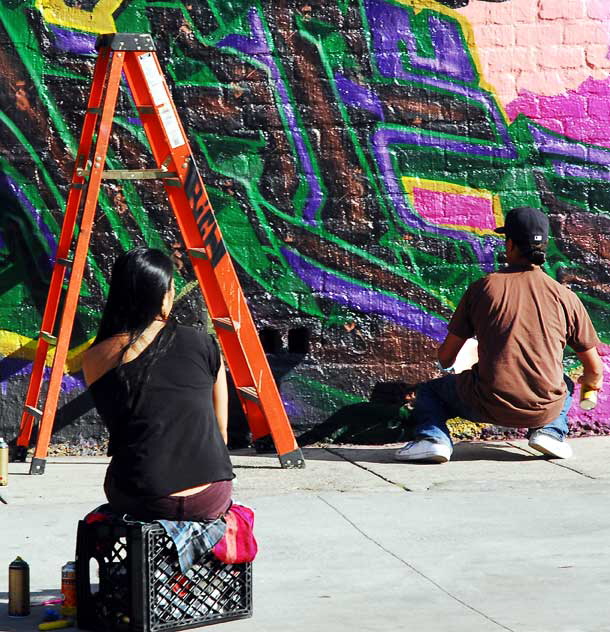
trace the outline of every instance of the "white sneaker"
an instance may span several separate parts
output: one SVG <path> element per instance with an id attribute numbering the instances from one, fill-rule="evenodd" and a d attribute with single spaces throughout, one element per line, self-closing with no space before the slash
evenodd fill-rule
<path id="1" fill-rule="evenodd" d="M 542 453 L 555 458 L 566 459 L 571 457 L 573 452 L 571 447 L 566 440 L 560 440 L 542 431 L 535 431 L 528 440 L 528 446 Z"/>
<path id="2" fill-rule="evenodd" d="M 443 463 L 449 461 L 453 451 L 452 447 L 443 443 L 439 443 L 425 439 L 407 442 L 404 446 L 395 452 L 394 458 L 399 461 L 429 461 L 439 463 Z"/>

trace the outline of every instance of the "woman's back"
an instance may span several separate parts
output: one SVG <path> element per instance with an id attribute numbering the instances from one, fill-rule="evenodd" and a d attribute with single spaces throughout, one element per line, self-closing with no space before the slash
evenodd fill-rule
<path id="1" fill-rule="evenodd" d="M 214 411 L 212 393 L 221 362 L 217 343 L 207 334 L 189 327 L 169 325 L 158 329 L 143 349 L 134 344 L 126 353 L 120 371 L 116 367 L 123 343 L 118 336 L 106 340 L 92 348 L 84 365 L 86 375 L 95 404 L 110 433 L 109 454 L 113 457 L 109 473 L 123 492 L 145 496 L 163 496 L 211 482 L 233 479 L 232 469 L 227 449 L 219 429 Z M 151 362 L 161 341 L 171 333 L 175 334 L 164 351 Z M 142 374 L 147 376 L 142 384 Z"/>

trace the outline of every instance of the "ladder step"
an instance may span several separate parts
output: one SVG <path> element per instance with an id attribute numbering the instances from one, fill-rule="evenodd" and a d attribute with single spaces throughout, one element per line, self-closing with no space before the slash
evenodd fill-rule
<path id="1" fill-rule="evenodd" d="M 212 318 L 212 323 L 216 326 L 229 331 L 235 331 L 235 327 L 232 321 L 229 317 L 221 317 L 219 318 Z"/>
<path id="2" fill-rule="evenodd" d="M 246 398 L 257 403 L 260 403 L 260 398 L 257 389 L 253 386 L 245 386 L 243 387 L 237 387 L 237 391 Z"/>
<path id="3" fill-rule="evenodd" d="M 104 170 L 102 173 L 102 179 L 147 180 L 159 179 L 163 180 L 177 178 L 177 173 L 163 170 L 161 169 L 138 169 L 136 170 L 122 169 L 116 170 Z"/>
<path id="4" fill-rule="evenodd" d="M 189 248 L 187 251 L 190 256 L 197 259 L 203 259 L 205 260 L 210 259 L 209 258 L 205 249 L 203 248 Z"/>
<path id="5" fill-rule="evenodd" d="M 37 419 L 41 419 L 43 414 L 43 411 L 34 407 L 29 405 L 25 405 L 23 410 Z"/>
<path id="6" fill-rule="evenodd" d="M 73 264 L 73 260 L 71 259 L 58 257 L 56 260 L 56 263 L 62 265 L 67 268 L 71 267 Z"/>
<path id="7" fill-rule="evenodd" d="M 40 331 L 40 338 L 44 340 L 46 342 L 51 345 L 55 345 L 57 342 L 57 337 L 52 334 L 48 332 L 42 331 Z"/>

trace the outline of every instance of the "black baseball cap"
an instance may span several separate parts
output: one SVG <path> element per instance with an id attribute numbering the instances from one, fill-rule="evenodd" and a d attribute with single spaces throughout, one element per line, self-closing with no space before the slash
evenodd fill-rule
<path id="1" fill-rule="evenodd" d="M 496 228 L 495 232 L 502 234 L 519 244 L 538 245 L 546 245 L 549 235 L 549 223 L 547 215 L 538 209 L 530 207 L 519 207 L 511 210 L 506 214 L 504 226 Z"/>

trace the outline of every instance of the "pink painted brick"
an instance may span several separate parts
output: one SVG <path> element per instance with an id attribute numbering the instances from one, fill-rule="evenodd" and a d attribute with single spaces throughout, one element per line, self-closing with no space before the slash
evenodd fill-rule
<path id="1" fill-rule="evenodd" d="M 578 46 L 556 45 L 549 44 L 551 45 L 539 51 L 538 61 L 541 68 L 555 68 L 559 69 L 570 68 L 581 68 L 585 62 L 585 52 L 583 48 Z"/>
<path id="2" fill-rule="evenodd" d="M 605 26 L 598 22 L 586 19 L 584 20 L 562 20 L 563 30 L 563 43 L 570 45 L 583 45 L 587 43 L 599 43 L 600 39 L 600 35 L 599 30 L 601 30 L 604 38 L 609 38 L 605 30 Z"/>
<path id="3" fill-rule="evenodd" d="M 544 20 L 565 19 L 575 19 L 584 18 L 587 16 L 585 0 L 544 0 L 539 3 L 539 17 Z"/>
<path id="4" fill-rule="evenodd" d="M 564 40 L 563 31 L 564 26 L 562 21 L 547 22 L 532 24 L 526 24 L 519 26 L 516 30 L 516 44 L 519 46 L 536 46 L 542 41 L 552 45 L 560 43 Z"/>
<path id="5" fill-rule="evenodd" d="M 532 71 L 537 70 L 536 55 L 535 50 L 528 47 L 511 47 L 510 49 L 496 48 L 486 50 L 487 63 L 496 67 L 503 66 L 505 71 L 519 73 L 517 72 Z M 509 59 L 508 64 L 506 61 L 507 55 Z"/>
<path id="6" fill-rule="evenodd" d="M 587 117 L 587 104 L 584 98 L 572 93 L 569 95 L 559 95 L 552 98 L 542 100 L 540 104 L 541 117 L 550 117 L 560 119 L 580 118 Z"/>
<path id="7" fill-rule="evenodd" d="M 587 14 L 589 18 L 594 19 L 605 21 L 610 20 L 610 2 L 607 0 L 588 0 L 587 9 Z"/>
<path id="8" fill-rule="evenodd" d="M 530 2 L 522 2 L 518 3 L 512 2 L 507 3 L 507 4 L 512 12 L 512 19 L 513 23 L 526 23 L 531 24 L 536 22 L 537 8 L 535 0 Z M 490 8 L 493 11 L 497 11 L 497 8 L 492 5 Z"/>
<path id="9" fill-rule="evenodd" d="M 607 97 L 605 98 L 597 96 L 589 96 L 587 100 L 587 107 L 589 116 L 595 119 L 608 120 L 610 114 L 609 101 Z"/>
<path id="10" fill-rule="evenodd" d="M 488 24 L 484 29 L 477 33 L 476 43 L 478 47 L 503 47 L 514 46 L 516 39 L 516 33 L 518 33 L 518 29 L 513 25 Z"/>
<path id="11" fill-rule="evenodd" d="M 550 130 L 557 133 L 561 134 L 565 134 L 565 121 L 557 119 L 549 118 L 541 118 L 536 120 L 536 122 Z"/>
<path id="12" fill-rule="evenodd" d="M 587 48 L 585 57 L 587 65 L 591 68 L 610 69 L 610 59 L 608 59 L 608 44 L 603 45 L 591 45 Z"/>
<path id="13" fill-rule="evenodd" d="M 524 91 L 518 98 L 509 103 L 506 109 L 510 118 L 514 120 L 518 114 L 523 113 L 530 117 L 537 119 L 541 116 L 540 109 L 540 97 L 530 92 Z"/>

